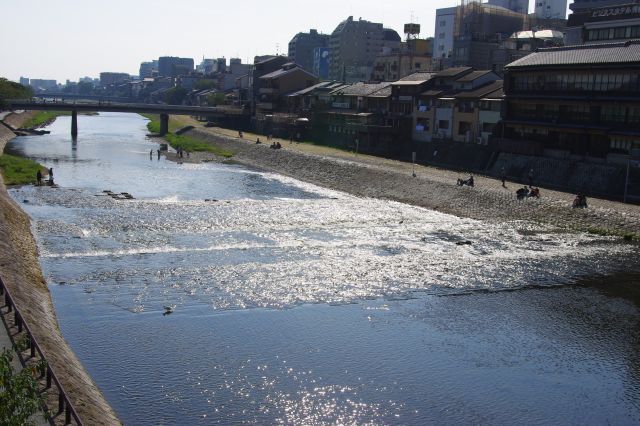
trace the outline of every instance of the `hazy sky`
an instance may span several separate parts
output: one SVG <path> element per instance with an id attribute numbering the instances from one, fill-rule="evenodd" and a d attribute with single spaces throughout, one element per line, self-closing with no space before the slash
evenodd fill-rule
<path id="1" fill-rule="evenodd" d="M 379 23 L 402 33 L 403 25 L 412 19 L 423 27 L 421 37 L 433 36 L 435 8 L 455 6 L 458 0 L 325 0 L 321 1 L 261 0 L 218 1 L 214 0 L 183 0 L 179 1 L 159 0 L 3 0 L 0 9 L 3 19 L 0 29 L 0 76 L 16 81 L 21 77 L 55 79 L 62 83 L 67 79 L 75 81 L 84 76 L 97 77 L 101 71 L 125 72 L 137 76 L 140 62 L 167 56 L 193 57 L 197 65 L 203 57 L 240 57 L 243 62 L 252 62 L 255 55 L 287 53 L 287 44 L 296 33 L 314 28 L 329 35 L 339 23 L 350 15 Z"/>

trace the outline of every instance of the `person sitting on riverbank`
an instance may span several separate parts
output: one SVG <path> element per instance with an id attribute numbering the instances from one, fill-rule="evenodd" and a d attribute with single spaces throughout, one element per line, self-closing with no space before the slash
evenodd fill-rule
<path id="1" fill-rule="evenodd" d="M 587 203 L 586 196 L 580 193 L 578 193 L 575 198 L 572 205 L 573 208 L 586 208 L 588 207 Z"/>
<path id="2" fill-rule="evenodd" d="M 261 143 L 260 138 L 257 138 L 256 143 L 257 144 L 261 144 L 262 142 Z"/>
<path id="3" fill-rule="evenodd" d="M 466 186 L 474 187 L 474 180 L 473 175 L 470 175 L 469 179 L 463 180 L 465 179 L 458 179 L 457 181 L 457 185 L 459 186 L 463 186 L 468 185 Z"/>
<path id="4" fill-rule="evenodd" d="M 529 197 L 541 198 L 540 197 L 540 193 L 539 188 L 535 187 L 536 188 L 531 188 L 529 193 L 528 196 Z"/>
<path id="5" fill-rule="evenodd" d="M 516 195 L 518 200 L 522 200 L 527 197 L 529 196 L 530 191 L 528 187 L 527 186 L 523 186 L 523 187 L 519 189 L 516 191 Z"/>

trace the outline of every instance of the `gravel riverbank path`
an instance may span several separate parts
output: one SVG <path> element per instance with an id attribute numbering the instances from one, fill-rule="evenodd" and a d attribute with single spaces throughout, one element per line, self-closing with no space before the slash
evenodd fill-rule
<path id="1" fill-rule="evenodd" d="M 571 205 L 575 194 L 540 188 L 541 197 L 517 200 L 515 192 L 525 184 L 507 181 L 504 188 L 500 179 L 475 175 L 475 188 L 456 186 L 457 178 L 467 178 L 468 174 L 427 166 L 415 165 L 404 162 L 350 152 L 334 148 L 306 143 L 293 143 L 277 138 L 283 148 L 278 150 L 270 149 L 266 136 L 243 132 L 243 138 L 239 138 L 237 131 L 213 127 L 207 128 L 193 119 L 191 123 L 195 128 L 186 134 L 213 143 L 234 153 L 233 161 L 246 165 L 286 175 L 304 181 L 359 196 L 388 199 L 419 206 L 463 217 L 494 222 L 528 221 L 557 226 L 562 228 L 613 235 L 631 235 L 640 236 L 640 206 L 602 199 L 589 198 L 589 209 L 573 209 Z M 217 161 L 213 153 L 191 153 L 188 162 Z M 261 140 L 262 144 L 256 144 L 257 137 Z"/>

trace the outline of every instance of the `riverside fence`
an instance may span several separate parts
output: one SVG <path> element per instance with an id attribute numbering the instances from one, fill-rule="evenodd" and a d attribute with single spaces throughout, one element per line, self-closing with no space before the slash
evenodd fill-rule
<path id="1" fill-rule="evenodd" d="M 73 424 L 81 426 L 83 424 L 58 378 L 49 364 L 39 344 L 29 328 L 1 277 L 0 278 L 0 297 L 4 295 L 4 305 L 0 307 L 0 314 L 12 342 L 17 348 L 19 358 L 23 366 L 36 364 L 36 369 L 40 371 L 39 381 L 45 385 L 41 392 L 46 401 L 46 413 L 51 423 L 68 425 Z M 27 348 L 21 348 L 17 346 L 16 342 L 20 336 L 24 336 Z M 51 407 L 51 400 L 55 401 L 55 394 L 57 394 L 57 412 L 52 415 Z"/>

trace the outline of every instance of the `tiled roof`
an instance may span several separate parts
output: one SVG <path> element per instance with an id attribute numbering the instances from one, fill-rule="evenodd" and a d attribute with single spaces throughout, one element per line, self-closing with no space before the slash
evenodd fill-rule
<path id="1" fill-rule="evenodd" d="M 635 40 L 622 43 L 618 43 L 591 45 L 570 46 L 566 47 L 541 49 L 506 66 L 509 69 L 525 67 L 533 67 L 557 65 L 579 65 L 635 63 L 640 62 L 640 40 Z"/>
<path id="2" fill-rule="evenodd" d="M 394 83 L 394 84 L 400 82 L 422 82 L 430 80 L 435 74 L 436 73 L 424 72 L 417 72 L 412 74 L 411 74 L 402 78 Z"/>
<path id="3" fill-rule="evenodd" d="M 438 96 L 443 93 L 443 90 L 432 89 L 424 92 L 420 94 L 420 96 L 424 96 L 431 97 Z"/>
<path id="4" fill-rule="evenodd" d="M 392 89 L 390 85 L 371 93 L 367 96 L 372 97 L 388 97 L 392 95 Z"/>
<path id="5" fill-rule="evenodd" d="M 330 93 L 336 95 L 359 96 L 367 96 L 384 88 L 392 84 L 388 82 L 378 83 L 367 83 L 359 82 L 339 88 Z"/>
<path id="6" fill-rule="evenodd" d="M 453 77 L 473 69 L 470 67 L 456 67 L 454 68 L 449 68 L 439 72 L 435 75 L 436 78 L 441 77 Z"/>
<path id="7" fill-rule="evenodd" d="M 314 76 L 303 69 L 299 67 L 292 67 L 294 68 L 284 69 L 279 69 L 275 71 L 259 77 L 261 79 L 272 79 L 279 78 L 290 73 L 297 71 L 305 73 L 314 78 L 316 77 Z"/>
<path id="8" fill-rule="evenodd" d="M 487 94 L 483 96 L 483 99 L 500 99 L 504 98 L 504 92 L 503 88 L 501 88 L 493 92 Z"/>
<path id="9" fill-rule="evenodd" d="M 487 84 L 473 90 L 469 91 L 465 91 L 459 92 L 453 95 L 453 97 L 458 98 L 467 98 L 465 99 L 474 98 L 481 98 L 486 96 L 486 95 L 496 91 L 503 87 L 503 80 L 499 80 L 494 82 Z"/>
<path id="10" fill-rule="evenodd" d="M 480 71 L 474 71 L 456 80 L 456 82 L 464 83 L 465 82 L 471 82 L 483 76 L 492 72 L 491 70 L 484 70 Z"/>
<path id="11" fill-rule="evenodd" d="M 290 96 L 295 96 L 304 95 L 313 91 L 317 89 L 324 88 L 331 85 L 334 82 L 326 81 L 325 81 L 298 91 L 291 94 Z"/>

